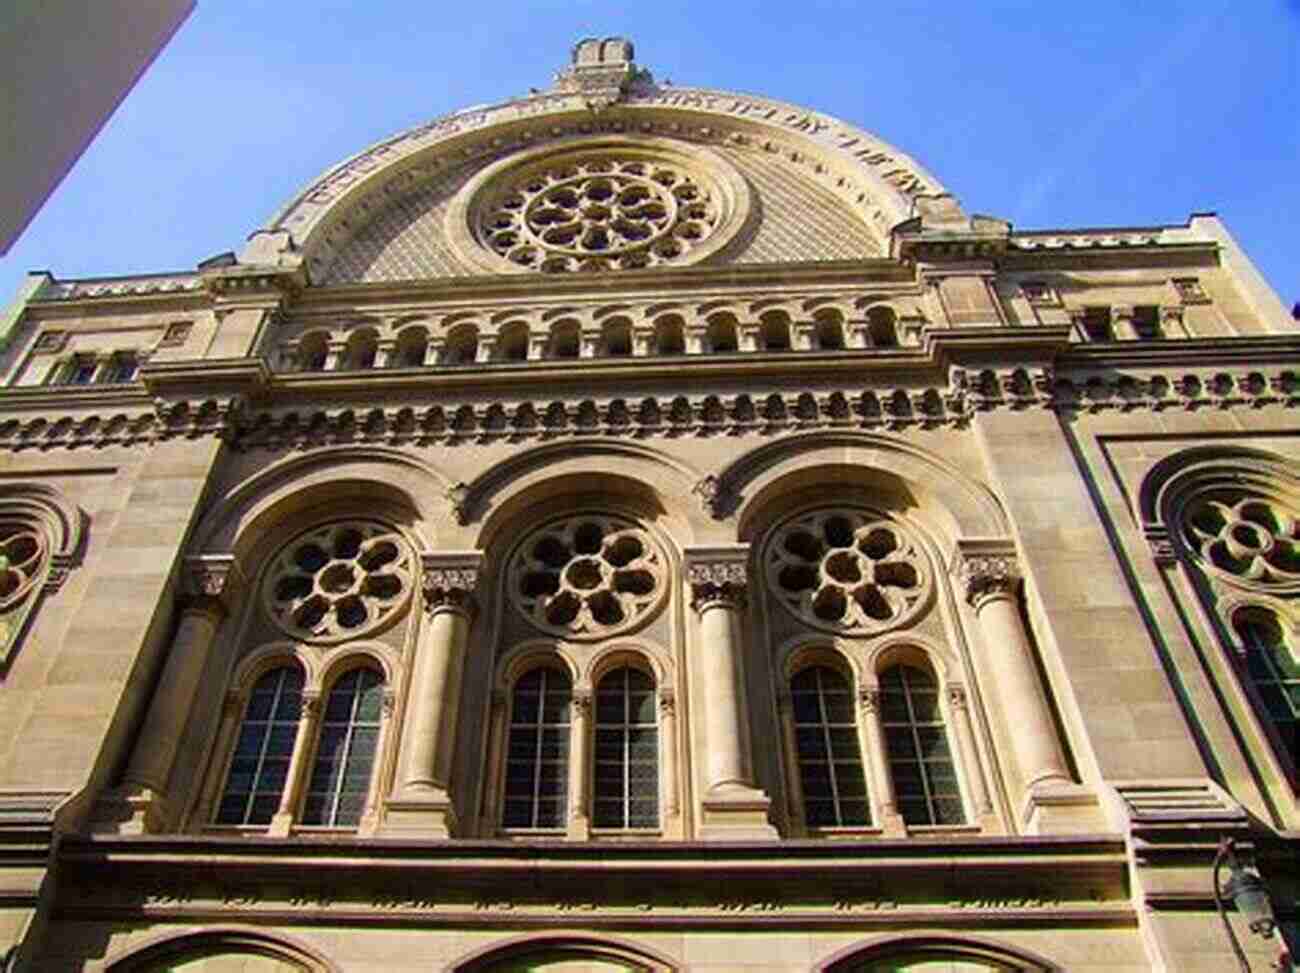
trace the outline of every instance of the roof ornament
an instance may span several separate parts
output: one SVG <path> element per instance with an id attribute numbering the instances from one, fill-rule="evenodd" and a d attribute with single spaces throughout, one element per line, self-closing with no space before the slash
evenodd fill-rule
<path id="1" fill-rule="evenodd" d="M 571 65 L 555 75 L 555 91 L 580 95 L 593 113 L 598 113 L 618 102 L 634 88 L 654 84 L 650 70 L 638 68 L 633 59 L 634 49 L 631 41 L 619 37 L 585 38 L 577 42 L 572 49 Z"/>

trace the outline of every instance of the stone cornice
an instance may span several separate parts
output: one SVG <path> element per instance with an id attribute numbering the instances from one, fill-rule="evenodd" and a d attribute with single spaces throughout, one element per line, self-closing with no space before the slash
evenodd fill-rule
<path id="1" fill-rule="evenodd" d="M 768 379 L 751 393 L 735 391 L 744 383 L 708 382 L 708 370 L 684 383 L 680 366 L 672 376 L 657 372 L 662 387 L 691 389 L 691 394 L 655 394 L 611 382 L 604 391 L 593 373 L 589 381 L 559 383 L 556 369 L 486 367 L 456 385 L 436 385 L 427 369 L 351 373 L 317 385 L 314 376 L 275 376 L 260 386 L 261 369 L 234 370 L 212 389 L 201 368 L 176 370 L 157 386 L 168 391 L 150 405 L 140 393 L 109 400 L 68 394 L 62 401 L 50 390 L 15 390 L 0 410 L 0 450 L 10 450 L 143 445 L 177 436 L 219 435 L 238 448 L 298 449 L 339 443 L 444 444 L 547 440 L 592 434 L 634 438 L 763 435 L 819 429 L 965 428 L 978 412 L 1048 408 L 1068 417 L 1092 413 L 1276 407 L 1300 408 L 1300 369 L 1196 368 L 1128 374 L 1090 364 L 1062 377 L 1049 368 L 950 368 L 946 378 L 914 370 L 871 375 L 860 355 L 847 360 L 860 384 L 835 383 L 806 368 L 804 391 L 796 381 L 798 356 L 784 356 L 770 374 L 739 371 L 736 375 Z M 194 387 L 206 390 L 203 397 L 186 396 Z M 524 382 L 522 375 L 550 381 Z"/>

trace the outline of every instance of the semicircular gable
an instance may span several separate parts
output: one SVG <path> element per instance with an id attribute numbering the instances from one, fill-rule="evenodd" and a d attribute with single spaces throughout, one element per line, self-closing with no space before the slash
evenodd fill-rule
<path id="1" fill-rule="evenodd" d="M 632 82 L 593 112 L 590 94 L 564 85 L 531 96 L 454 113 L 388 138 L 329 170 L 285 206 L 265 228 L 253 234 L 240 259 L 246 263 L 304 263 L 313 282 L 392 280 L 476 273 L 442 228 L 455 196 L 479 171 L 552 146 L 615 141 L 634 149 L 654 141 L 675 145 L 686 153 L 712 152 L 737 169 L 754 192 L 756 217 L 746 224 L 745 237 L 726 249 L 726 259 L 738 261 L 858 259 L 883 256 L 891 228 L 921 212 L 946 220 L 965 217 L 940 182 L 912 158 L 871 134 L 836 118 L 783 102 L 712 89 L 657 86 L 644 71 L 635 71 Z"/>

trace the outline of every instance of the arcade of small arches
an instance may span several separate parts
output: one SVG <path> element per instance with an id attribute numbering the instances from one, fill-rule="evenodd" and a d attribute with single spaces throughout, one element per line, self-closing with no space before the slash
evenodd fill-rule
<path id="1" fill-rule="evenodd" d="M 105 964 L 105 973 L 198 973 L 236 961 L 240 968 L 259 973 L 338 973 L 343 968 L 306 939 L 249 927 L 219 926 L 197 931 L 180 931 L 161 934 L 120 952 Z M 813 965 L 813 973 L 891 973 L 897 971 L 948 973 L 1057 973 L 1062 968 L 1045 957 L 1016 946 L 981 936 L 904 934 L 881 936 L 840 948 Z M 540 934 L 515 936 L 474 950 L 440 968 L 450 973 L 571 973 L 674 973 L 684 967 L 667 954 L 622 935 Z"/>
<path id="2" fill-rule="evenodd" d="M 767 352 L 832 351 L 910 347 L 919 342 L 919 319 L 903 316 L 898 306 L 882 300 L 863 300 L 847 307 L 824 305 L 807 310 L 770 307 L 752 312 L 729 308 L 699 311 L 679 309 L 635 314 L 616 310 L 598 316 L 553 312 L 547 315 L 446 316 L 437 323 L 409 319 L 391 324 L 361 321 L 342 328 L 305 326 L 303 333 L 278 345 L 278 368 L 287 371 L 318 372 L 522 362 L 526 361 Z"/>

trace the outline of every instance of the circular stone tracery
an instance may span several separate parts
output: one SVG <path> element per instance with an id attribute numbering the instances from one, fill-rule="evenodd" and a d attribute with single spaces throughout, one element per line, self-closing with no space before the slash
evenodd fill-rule
<path id="1" fill-rule="evenodd" d="M 920 547 L 898 524 L 863 510 L 841 509 L 807 512 L 779 526 L 768 546 L 765 560 L 768 583 L 778 599 L 793 614 L 814 626 L 845 634 L 864 634 L 892 628 L 914 617 L 923 608 L 929 588 L 929 577 Z"/>
<path id="2" fill-rule="evenodd" d="M 1294 511 L 1271 499 L 1237 495 L 1221 495 L 1202 499 L 1188 511 L 1184 523 L 1184 535 L 1193 551 L 1197 552 L 1211 570 L 1238 582 L 1250 582 L 1274 587 L 1300 584 L 1300 520 Z"/>
<path id="3" fill-rule="evenodd" d="M 565 150 L 541 149 L 503 160 L 480 173 L 448 208 L 448 235 L 472 261 L 492 271 L 534 271 L 550 273 L 618 270 L 691 263 L 706 258 L 732 239 L 750 213 L 749 190 L 744 178 L 719 155 L 704 148 L 653 138 L 604 140 Z"/>
<path id="4" fill-rule="evenodd" d="M 520 546 L 511 564 L 511 586 L 516 606 L 533 625 L 545 631 L 571 638 L 599 638 L 628 628 L 647 617 L 666 592 L 664 558 L 645 530 L 628 521 L 605 515 L 584 515 L 556 522 L 536 532 Z"/>
<path id="5" fill-rule="evenodd" d="M 298 537 L 276 557 L 267 575 L 263 590 L 264 604 L 275 624 L 290 636 L 307 641 L 330 643 L 362 635 L 395 618 L 412 591 L 413 558 L 404 539 L 386 526 L 365 522 L 347 522 L 320 527 Z"/>
<path id="6" fill-rule="evenodd" d="M 45 560 L 46 548 L 42 534 L 24 524 L 0 524 L 0 612 L 4 612 L 22 602 L 39 580 Z"/>

